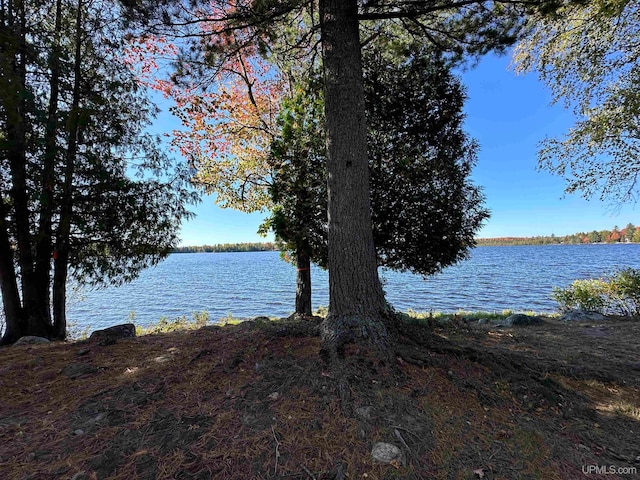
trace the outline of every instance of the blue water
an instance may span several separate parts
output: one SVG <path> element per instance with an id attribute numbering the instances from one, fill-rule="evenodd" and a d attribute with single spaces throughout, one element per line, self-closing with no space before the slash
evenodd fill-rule
<path id="1" fill-rule="evenodd" d="M 72 294 L 68 311 L 69 319 L 79 327 L 89 326 L 94 329 L 128 321 L 131 313 L 135 313 L 135 324 L 144 325 L 156 322 L 162 317 L 174 318 L 183 315 L 190 317 L 193 311 L 207 311 L 213 321 L 230 315 L 243 318 L 258 316 L 287 316 L 293 311 L 295 292 L 295 268 L 281 260 L 277 252 L 251 252 L 247 253 L 208 253 L 174 254 L 156 267 L 143 272 L 138 280 L 126 285 Z M 388 301 L 399 310 L 434 311 L 481 310 L 489 311 L 514 310 L 554 311 L 557 304 L 549 297 L 554 287 L 565 287 L 574 280 L 601 276 L 621 267 L 640 268 L 640 244 L 615 245 L 560 245 L 538 246 L 480 247 L 473 251 L 470 259 L 448 268 L 442 273 L 426 279 L 407 273 L 380 271 Z M 314 308 L 328 305 L 328 277 L 325 271 L 313 267 L 312 274 Z"/>

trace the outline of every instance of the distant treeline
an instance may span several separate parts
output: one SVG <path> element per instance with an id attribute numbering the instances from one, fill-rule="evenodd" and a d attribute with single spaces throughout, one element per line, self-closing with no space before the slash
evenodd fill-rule
<path id="1" fill-rule="evenodd" d="M 272 242 L 257 242 L 253 243 L 231 243 L 211 245 L 195 246 L 188 246 L 178 247 L 172 250 L 172 253 L 200 253 L 205 252 L 209 253 L 214 252 L 244 252 L 267 251 L 277 251 L 278 249 L 277 245 Z"/>
<path id="2" fill-rule="evenodd" d="M 579 232 L 571 235 L 557 236 L 553 234 L 549 236 L 522 237 L 482 238 L 477 239 L 477 244 L 483 246 L 512 245 L 534 245 L 557 244 L 579 244 L 602 243 L 640 243 L 640 226 L 637 227 L 630 223 L 625 228 L 620 230 L 616 225 L 610 230 L 606 230 L 586 232 Z"/>
<path id="3" fill-rule="evenodd" d="M 629 223 L 623 230 L 615 226 L 610 230 L 579 232 L 571 235 L 559 236 L 552 234 L 550 236 L 520 237 L 480 238 L 476 239 L 479 246 L 520 245 L 572 244 L 607 243 L 640 243 L 640 227 Z M 178 247 L 172 250 L 172 253 L 228 252 L 278 251 L 278 245 L 273 242 L 256 242 L 252 243 L 231 243 L 211 245 Z"/>

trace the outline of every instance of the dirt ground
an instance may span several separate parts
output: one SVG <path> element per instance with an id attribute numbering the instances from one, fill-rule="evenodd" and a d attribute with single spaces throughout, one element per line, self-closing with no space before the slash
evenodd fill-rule
<path id="1" fill-rule="evenodd" d="M 145 336 L 102 345 L 94 341 L 60 344 L 4 347 L 0 352 L 0 478 L 5 479 L 366 479 L 640 479 L 640 321 L 614 319 L 601 323 L 565 323 L 549 318 L 540 326 L 506 328 L 455 321 L 446 326 L 406 326 L 394 365 L 384 365 L 367 350 L 348 347 L 339 376 L 320 360 L 316 322 L 262 322 Z M 403 454 L 390 464 L 375 463 L 370 453 L 375 442 L 393 443 Z"/>

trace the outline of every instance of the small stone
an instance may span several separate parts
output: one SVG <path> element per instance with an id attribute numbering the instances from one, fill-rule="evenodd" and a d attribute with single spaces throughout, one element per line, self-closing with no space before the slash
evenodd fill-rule
<path id="1" fill-rule="evenodd" d="M 154 360 L 157 363 L 165 363 L 170 361 L 170 356 L 166 355 L 162 355 L 162 356 L 155 357 Z"/>
<path id="2" fill-rule="evenodd" d="M 72 433 L 75 435 L 83 435 L 85 432 L 81 429 L 77 429 Z"/>
<path id="3" fill-rule="evenodd" d="M 273 401 L 279 400 L 280 396 L 279 392 L 274 392 L 269 395 L 268 396 L 269 399 Z"/>
<path id="4" fill-rule="evenodd" d="M 377 462 L 385 464 L 389 464 L 393 462 L 396 462 L 400 464 L 404 464 L 404 456 L 401 450 L 396 446 L 392 444 L 382 442 L 374 443 L 371 453 L 372 459 Z"/>

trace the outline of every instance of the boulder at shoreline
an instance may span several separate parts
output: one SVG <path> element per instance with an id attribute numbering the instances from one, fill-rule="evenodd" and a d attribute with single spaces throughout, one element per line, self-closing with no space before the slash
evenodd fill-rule
<path id="1" fill-rule="evenodd" d="M 575 309 L 564 313 L 560 318 L 560 320 L 565 321 L 586 321 L 597 322 L 606 321 L 607 317 L 599 312 L 589 311 L 579 309 Z"/>
<path id="2" fill-rule="evenodd" d="M 108 328 L 94 331 L 90 336 L 90 340 L 96 340 L 101 344 L 114 344 L 118 339 L 125 338 L 132 338 L 136 337 L 136 332 L 135 325 L 131 323 L 116 325 Z"/>
<path id="3" fill-rule="evenodd" d="M 513 314 L 506 318 L 503 324 L 505 327 L 518 326 L 527 326 L 540 325 L 544 323 L 544 321 L 541 317 L 537 316 L 528 315 L 522 314 Z"/>

